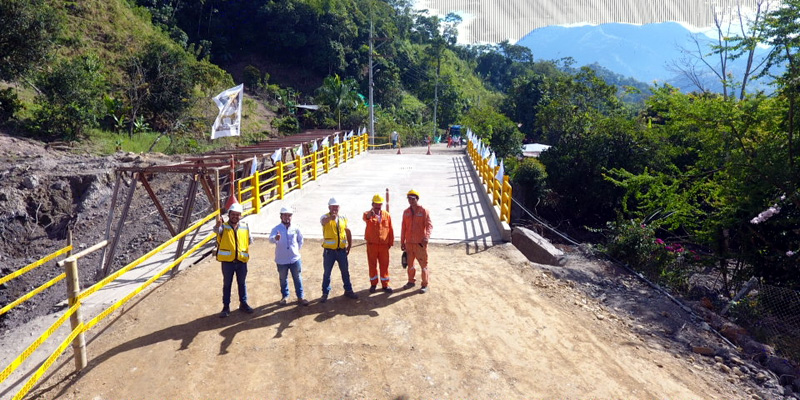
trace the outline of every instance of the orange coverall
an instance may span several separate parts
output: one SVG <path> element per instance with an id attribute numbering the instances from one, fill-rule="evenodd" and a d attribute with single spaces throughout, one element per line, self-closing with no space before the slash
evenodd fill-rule
<path id="1" fill-rule="evenodd" d="M 388 269 L 389 265 L 389 248 L 394 244 L 394 234 L 390 214 L 382 209 L 378 215 L 371 210 L 364 213 L 362 219 L 366 222 L 365 237 L 367 244 L 367 255 L 368 261 L 370 282 L 371 286 L 377 286 L 379 277 L 378 272 L 378 265 L 380 265 L 380 281 L 383 288 L 389 287 L 390 278 Z"/>
<path id="2" fill-rule="evenodd" d="M 415 268 L 415 260 L 419 261 L 420 266 L 422 269 L 422 287 L 427 287 L 429 279 L 427 249 L 427 241 L 430 237 L 432 229 L 432 225 L 429 213 L 423 206 L 416 206 L 412 213 L 412 207 L 407 208 L 404 212 L 401 228 L 401 244 L 405 245 L 408 261 L 408 282 L 415 282 L 416 269 Z M 426 239 L 424 243 L 422 239 Z"/>

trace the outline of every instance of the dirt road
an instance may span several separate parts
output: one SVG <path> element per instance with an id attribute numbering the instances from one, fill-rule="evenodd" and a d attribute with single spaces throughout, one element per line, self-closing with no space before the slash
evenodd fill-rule
<path id="1" fill-rule="evenodd" d="M 355 245 L 351 254 L 351 272 L 359 301 L 342 297 L 341 279 L 334 270 L 332 299 L 324 304 L 318 302 L 322 272 L 320 242 L 308 240 L 303 250 L 303 277 L 311 306 L 281 305 L 272 245 L 262 239 L 257 241 L 248 279 L 250 302 L 257 310 L 253 315 L 235 311 L 228 319 L 220 319 L 221 276 L 218 263 L 209 260 L 190 268 L 139 300 L 98 330 L 103 333 L 89 344 L 90 366 L 79 376 L 68 375 L 73 369 L 72 362 L 62 362 L 59 370 L 32 393 L 30 397 L 79 399 L 250 398 L 562 398 L 713 399 L 751 398 L 752 390 L 742 376 L 717 370 L 714 359 L 691 354 L 684 346 L 663 341 L 656 332 L 643 333 L 635 328 L 640 321 L 611 311 L 567 282 L 555 278 L 529 262 L 509 244 L 479 250 L 464 244 L 431 245 L 431 290 L 424 295 L 417 290 L 398 290 L 393 294 L 369 294 L 364 245 Z M 393 249 L 391 273 L 394 287 L 400 289 L 406 279 L 399 262 L 399 249 Z M 572 254 L 566 267 L 580 268 L 587 260 Z"/>

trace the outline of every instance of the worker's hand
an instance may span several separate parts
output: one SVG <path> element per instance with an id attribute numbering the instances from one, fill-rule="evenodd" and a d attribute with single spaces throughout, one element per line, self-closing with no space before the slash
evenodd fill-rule
<path id="1" fill-rule="evenodd" d="M 221 216 L 219 214 L 216 218 L 216 223 L 215 227 L 217 228 L 221 226 L 223 224 L 223 220 Z"/>
<path id="2" fill-rule="evenodd" d="M 368 218 L 373 218 L 375 215 L 374 211 L 372 210 L 370 210 L 368 214 Z"/>
<path id="3" fill-rule="evenodd" d="M 423 238 L 422 241 L 423 246 L 426 247 L 427 247 L 428 243 L 428 238 Z"/>
<path id="4" fill-rule="evenodd" d="M 281 237 L 281 235 L 279 231 L 278 233 L 276 233 L 275 237 L 275 241 L 279 241 Z"/>
<path id="5" fill-rule="evenodd" d="M 402 243 L 401 246 L 401 251 L 405 251 L 406 249 L 405 243 Z"/>
<path id="6" fill-rule="evenodd" d="M 346 254 L 349 255 L 351 248 L 349 245 L 346 249 Z"/>

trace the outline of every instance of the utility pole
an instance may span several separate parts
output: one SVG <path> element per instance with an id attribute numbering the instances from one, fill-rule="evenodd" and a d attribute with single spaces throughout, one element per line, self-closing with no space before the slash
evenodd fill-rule
<path id="1" fill-rule="evenodd" d="M 374 114 L 373 91 L 373 85 L 374 87 L 373 78 L 373 23 L 372 16 L 370 16 L 370 24 L 369 47 L 369 121 L 370 143 L 372 145 L 374 145 L 375 130 L 374 129 Z"/>
<path id="2" fill-rule="evenodd" d="M 431 141 L 435 140 L 437 129 L 437 120 L 438 98 L 438 84 L 440 71 L 441 51 L 441 46 L 437 52 L 437 65 L 435 85 L 435 99 L 434 103 L 433 124 L 433 136 L 431 137 Z"/>

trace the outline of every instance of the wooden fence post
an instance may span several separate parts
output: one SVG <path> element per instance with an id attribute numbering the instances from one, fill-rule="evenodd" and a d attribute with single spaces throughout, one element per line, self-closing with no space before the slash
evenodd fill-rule
<path id="1" fill-rule="evenodd" d="M 68 303 L 70 307 L 74 306 L 78 300 L 76 299 L 80 293 L 80 289 L 77 262 L 75 258 L 66 258 L 64 266 L 66 275 Z M 72 344 L 74 354 L 76 370 L 79 371 L 87 366 L 86 345 L 84 333 L 80 333 L 75 339 Z M 80 306 L 77 309 L 70 317 L 70 321 L 72 330 L 82 328 L 83 324 Z"/>

